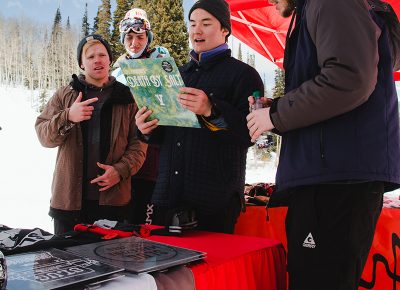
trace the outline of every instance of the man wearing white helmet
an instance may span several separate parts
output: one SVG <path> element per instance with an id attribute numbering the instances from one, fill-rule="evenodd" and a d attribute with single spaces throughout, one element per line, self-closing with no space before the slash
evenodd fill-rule
<path id="1" fill-rule="evenodd" d="M 120 42 L 124 45 L 126 52 L 118 58 L 114 66 L 116 68 L 112 74 L 120 83 L 127 84 L 126 80 L 119 66 L 119 61 L 127 59 L 135 60 L 136 59 L 165 57 L 170 56 L 168 50 L 161 46 L 156 46 L 150 50 L 149 46 L 153 39 L 153 33 L 145 11 L 139 8 L 133 8 L 127 12 L 125 16 L 119 25 L 120 35 Z M 132 202 L 133 206 L 131 215 L 130 222 L 135 224 L 148 223 L 152 223 L 148 219 L 146 222 L 146 213 L 147 207 L 151 208 L 150 203 L 158 172 L 159 146 L 156 144 L 149 144 L 145 162 L 138 173 L 132 177 Z"/>
<path id="2" fill-rule="evenodd" d="M 117 77 L 117 80 L 125 83 L 126 81 L 119 67 L 119 61 L 123 59 L 156 58 L 169 56 L 169 51 L 165 48 L 160 46 L 156 46 L 150 50 L 149 46 L 153 39 L 153 33 L 145 11 L 139 8 L 133 8 L 127 12 L 125 16 L 119 25 L 120 35 L 120 42 L 124 45 L 126 52 L 118 58 L 115 65 L 117 68 L 112 74 Z"/>

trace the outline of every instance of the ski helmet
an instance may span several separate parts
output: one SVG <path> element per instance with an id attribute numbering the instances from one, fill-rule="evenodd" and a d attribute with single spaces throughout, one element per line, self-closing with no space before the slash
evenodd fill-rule
<path id="1" fill-rule="evenodd" d="M 120 42 L 124 45 L 124 39 L 126 34 L 132 31 L 132 32 L 137 33 L 141 33 L 146 32 L 148 37 L 148 46 L 153 39 L 153 34 L 151 30 L 151 26 L 149 21 L 147 17 L 147 13 L 142 9 L 138 8 L 134 8 L 129 10 L 119 24 L 120 38 Z"/>

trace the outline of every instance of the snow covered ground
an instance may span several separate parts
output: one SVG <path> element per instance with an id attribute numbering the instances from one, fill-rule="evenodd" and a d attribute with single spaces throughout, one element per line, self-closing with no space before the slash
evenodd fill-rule
<path id="1" fill-rule="evenodd" d="M 38 114 L 32 104 L 34 94 L 39 94 L 22 88 L 8 88 L 0 86 L 0 139 L 0 224 L 15 228 L 32 228 L 37 227 L 53 233 L 53 227 L 51 219 L 48 215 L 49 204 L 51 195 L 50 191 L 57 150 L 56 148 L 43 148 L 38 141 L 34 127 L 35 120 Z M 267 162 L 253 161 L 249 162 L 246 173 L 246 183 L 265 182 L 274 182 L 275 171 L 274 160 Z"/>
<path id="2" fill-rule="evenodd" d="M 34 94 L 25 89 L 0 87 L 0 128 L 0 174 L 0 223 L 10 227 L 27 228 L 39 227 L 52 233 L 52 223 L 50 218 L 47 214 L 49 205 L 50 195 L 51 179 L 55 163 L 56 149 L 43 148 L 38 141 L 34 127 L 35 120 L 38 114 L 30 104 Z"/>

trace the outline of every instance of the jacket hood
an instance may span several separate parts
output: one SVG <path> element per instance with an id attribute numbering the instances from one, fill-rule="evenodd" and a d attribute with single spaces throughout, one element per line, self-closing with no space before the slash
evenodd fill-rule
<path id="1" fill-rule="evenodd" d="M 76 74 L 73 74 L 70 84 L 73 88 L 75 90 L 79 92 L 83 92 L 85 96 L 89 90 L 99 91 L 107 88 L 112 87 L 112 97 L 110 100 L 111 103 L 120 104 L 127 104 L 134 103 L 134 100 L 129 88 L 129 87 L 117 81 L 116 81 L 115 77 L 111 76 L 109 78 L 109 82 L 102 87 L 97 87 L 87 83 L 85 79 L 84 75 L 80 74 L 78 77 Z"/>

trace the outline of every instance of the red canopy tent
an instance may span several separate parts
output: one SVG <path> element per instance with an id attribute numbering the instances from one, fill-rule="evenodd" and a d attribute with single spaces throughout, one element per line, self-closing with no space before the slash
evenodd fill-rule
<path id="1" fill-rule="evenodd" d="M 284 47 L 286 34 L 289 24 L 290 19 L 281 17 L 277 12 L 275 8 L 268 3 L 268 0 L 226 0 L 230 3 L 232 24 L 232 34 L 241 41 L 280 67 L 282 67 Z M 400 0 L 384 0 L 392 5 L 398 16 L 400 17 Z M 395 79 L 400 81 L 400 72 L 395 72 Z"/>

